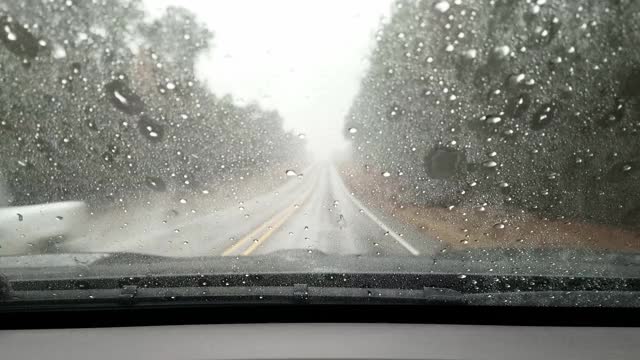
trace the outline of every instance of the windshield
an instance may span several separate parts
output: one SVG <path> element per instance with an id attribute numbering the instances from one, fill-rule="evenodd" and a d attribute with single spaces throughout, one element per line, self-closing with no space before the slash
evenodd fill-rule
<path id="1" fill-rule="evenodd" d="M 216 283 L 251 287 L 241 278 L 260 273 L 302 275 L 259 285 L 314 284 L 313 276 L 379 275 L 348 283 L 354 288 L 417 289 L 432 287 L 493 296 L 510 292 L 638 292 L 640 266 L 640 3 L 633 1 L 354 0 L 350 1 L 243 0 L 197 1 L 163 0 L 0 0 L 0 272 L 17 292 L 23 281 L 150 276 L 223 276 Z M 637 294 L 622 301 L 598 300 L 598 304 L 638 306 Z M 533 296 L 533 305 L 549 303 Z M 455 280 L 441 283 L 433 275 Z M 582 279 L 578 286 L 565 279 Z"/>

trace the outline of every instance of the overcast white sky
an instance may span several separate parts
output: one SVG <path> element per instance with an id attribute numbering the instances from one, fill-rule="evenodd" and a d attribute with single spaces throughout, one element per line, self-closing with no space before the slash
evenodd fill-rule
<path id="1" fill-rule="evenodd" d="M 256 101 L 265 108 L 277 109 L 284 118 L 286 129 L 305 134 L 312 150 L 317 153 L 343 146 L 342 127 L 344 118 L 359 87 L 360 80 L 368 67 L 367 59 L 373 44 L 374 33 L 378 29 L 381 19 L 388 16 L 393 0 L 164 0 L 145 0 L 152 14 L 159 15 L 168 4 L 183 6 L 191 10 L 214 32 L 213 50 L 199 62 L 198 72 L 217 95 L 231 94 L 240 104 Z"/>

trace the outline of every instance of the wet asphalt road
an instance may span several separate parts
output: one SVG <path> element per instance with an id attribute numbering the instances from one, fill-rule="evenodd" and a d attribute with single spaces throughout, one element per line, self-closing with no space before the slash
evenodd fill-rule
<path id="1" fill-rule="evenodd" d="M 168 256 L 239 256 L 262 255 L 281 250 L 292 249 L 303 249 L 310 252 L 318 251 L 333 255 L 360 255 L 401 256 L 430 255 L 436 251 L 437 244 L 387 216 L 367 207 L 350 193 L 335 167 L 327 162 L 312 166 L 302 177 L 292 176 L 281 186 L 273 191 L 242 202 L 237 205 L 186 219 L 148 219 L 142 214 L 130 214 L 134 220 L 138 215 L 141 221 L 132 220 L 125 230 L 115 228 L 103 236 L 89 236 L 67 243 L 63 250 L 71 252 L 118 252 L 123 251 Z"/>

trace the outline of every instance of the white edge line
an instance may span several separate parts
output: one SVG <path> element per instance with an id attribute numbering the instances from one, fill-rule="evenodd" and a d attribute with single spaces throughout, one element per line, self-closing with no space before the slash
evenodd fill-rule
<path id="1" fill-rule="evenodd" d="M 420 255 L 420 252 L 407 242 L 402 237 L 392 230 L 381 221 L 369 210 L 358 200 L 355 197 L 349 190 L 343 182 L 343 186 L 347 189 L 347 193 L 351 200 L 368 216 L 379 226 L 390 235 L 400 244 L 413 255 L 416 256 Z M 338 177 L 342 183 L 342 180 L 338 173 Z"/>

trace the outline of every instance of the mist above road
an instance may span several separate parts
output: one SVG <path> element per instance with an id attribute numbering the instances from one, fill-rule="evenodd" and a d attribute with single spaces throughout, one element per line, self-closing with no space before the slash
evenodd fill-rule
<path id="1" fill-rule="evenodd" d="M 197 20 L 202 22 L 214 33 L 211 50 L 202 54 L 197 63 L 197 75 L 219 96 L 231 96 L 238 105 L 256 103 L 267 109 L 277 110 L 284 120 L 283 124 L 286 130 L 305 138 L 309 148 L 316 158 L 328 158 L 332 151 L 345 149 L 347 143 L 344 136 L 344 121 L 369 65 L 369 55 L 375 44 L 375 34 L 382 20 L 389 16 L 392 0 L 320 1 L 299 1 L 295 0 L 273 1 L 252 0 L 230 1 L 201 1 L 147 0 L 144 5 L 153 18 L 161 16 L 167 6 L 179 6 L 194 11 Z"/>

